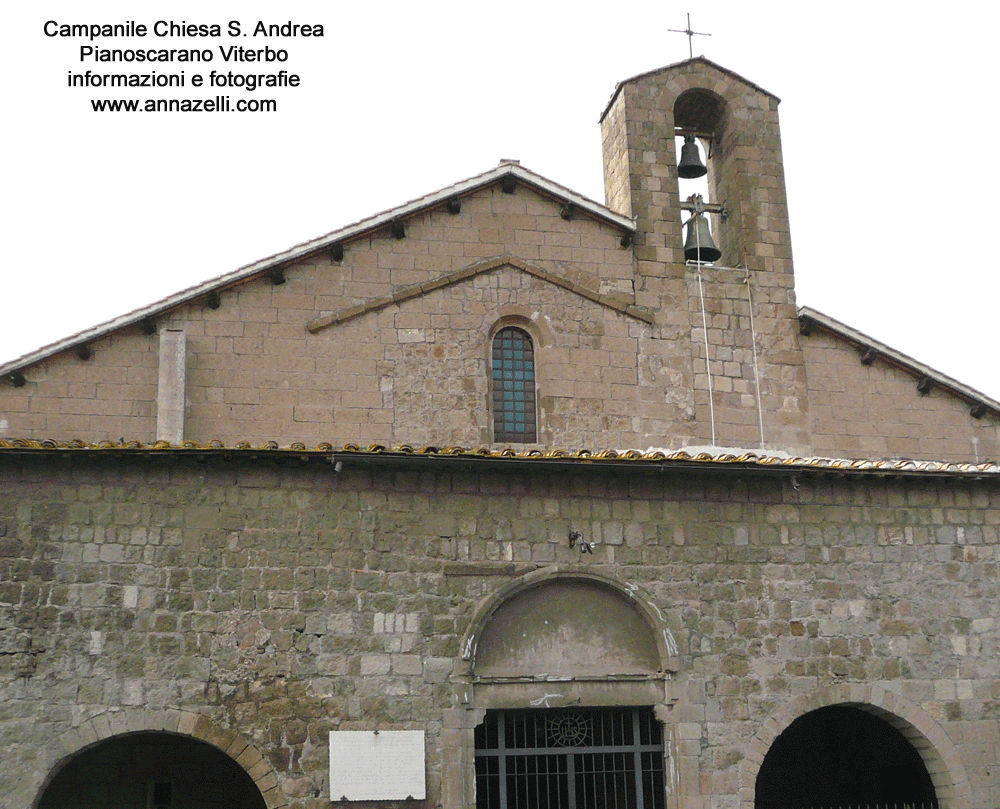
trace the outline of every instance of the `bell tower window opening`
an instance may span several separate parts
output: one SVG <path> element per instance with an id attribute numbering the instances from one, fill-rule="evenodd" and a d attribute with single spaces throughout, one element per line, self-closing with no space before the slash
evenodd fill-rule
<path id="1" fill-rule="evenodd" d="M 707 90 L 695 88 L 682 93 L 677 99 L 674 106 L 675 151 L 679 157 L 676 167 L 681 204 L 681 221 L 686 224 L 684 236 L 684 255 L 686 261 L 694 260 L 709 264 L 716 261 L 722 256 L 712 237 L 713 231 L 718 231 L 719 218 L 708 214 L 719 214 L 717 180 L 713 157 L 719 142 L 725 116 L 725 102 L 717 95 Z"/>
<path id="2" fill-rule="evenodd" d="M 475 754 L 477 809 L 665 809 L 664 750 L 662 729 L 650 708 L 626 708 L 622 709 L 557 709 L 518 711 L 488 711 L 484 721 L 475 731 Z"/>
<path id="3" fill-rule="evenodd" d="M 494 442 L 510 442 L 531 443 L 537 441 L 534 347 L 530 335 L 522 329 L 506 326 L 497 332 L 492 341 L 492 376 L 493 438 Z"/>

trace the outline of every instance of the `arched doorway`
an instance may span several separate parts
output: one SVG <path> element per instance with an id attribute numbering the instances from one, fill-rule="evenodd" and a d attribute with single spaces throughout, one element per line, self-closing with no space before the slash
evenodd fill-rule
<path id="1" fill-rule="evenodd" d="M 476 809 L 664 809 L 666 793 L 663 731 L 651 708 L 575 708 L 486 711 L 485 721 L 475 729 Z"/>
<path id="2" fill-rule="evenodd" d="M 835 705 L 815 710 L 796 719 L 776 738 L 760 766 L 756 782 L 755 809 L 823 809 L 840 806 L 899 807 L 937 809 L 937 798 L 931 778 L 918 751 L 902 733 L 877 715 L 852 705 Z"/>
<path id="3" fill-rule="evenodd" d="M 459 783 L 460 772 L 454 775 L 455 794 L 463 787 L 467 803 L 482 809 L 664 809 L 675 780 L 667 751 L 674 742 L 668 716 L 678 647 L 659 610 L 639 588 L 579 570 L 554 568 L 529 574 L 483 601 L 463 642 L 463 667 L 456 680 L 463 683 L 465 747 L 454 751 L 457 758 L 475 756 L 475 778 Z"/>
<path id="4" fill-rule="evenodd" d="M 193 738 L 162 732 L 141 732 L 111 738 L 89 748 L 66 763 L 49 783 L 37 805 L 37 809 L 266 809 L 264 799 L 251 777 L 231 758 L 213 746 Z"/>

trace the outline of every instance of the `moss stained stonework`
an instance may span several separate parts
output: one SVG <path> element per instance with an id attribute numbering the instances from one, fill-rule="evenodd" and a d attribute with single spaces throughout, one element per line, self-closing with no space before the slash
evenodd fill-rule
<path id="1" fill-rule="evenodd" d="M 319 809 L 346 803 L 329 782 L 329 732 L 424 731 L 427 800 L 378 803 L 384 809 L 470 809 L 476 805 L 476 728 L 497 727 L 498 712 L 580 708 L 577 728 L 606 708 L 663 727 L 661 802 L 642 809 L 764 809 L 761 789 L 792 724 L 819 716 L 819 727 L 878 727 L 925 770 L 918 779 L 943 809 L 1000 807 L 1000 403 L 814 310 L 797 310 L 776 96 L 700 56 L 620 83 L 602 117 L 607 208 L 507 160 L 489 171 L 210 281 L 0 367 L 0 805 L 18 809 Z M 510 379 L 519 404 L 538 415 L 532 442 L 509 446 L 495 439 L 491 340 L 509 326 L 531 341 L 535 380 Z M 712 266 L 684 262 L 682 223 L 695 205 L 676 173 L 676 139 L 687 132 L 707 145 L 709 216 L 723 258 Z"/>
<path id="2" fill-rule="evenodd" d="M 939 782 L 956 807 L 995 805 L 1000 685 L 999 486 L 993 482 L 773 475 L 739 478 L 714 472 L 658 475 L 483 469 L 464 471 L 387 470 L 356 463 L 335 474 L 328 463 L 282 466 L 271 462 L 122 459 L 104 462 L 41 455 L 0 471 L 0 631 L 4 653 L 2 693 L 3 792 L 27 807 L 66 753 L 64 742 L 130 711 L 193 716 L 225 751 L 236 737 L 260 752 L 268 806 L 329 807 L 326 735 L 336 729 L 419 729 L 427 731 L 428 806 L 466 806 L 474 802 L 468 774 L 446 764 L 471 758 L 471 732 L 483 708 L 462 647 L 483 601 L 526 576 L 601 577 L 646 594 L 676 646 L 676 659 L 660 703 L 675 777 L 670 787 L 671 806 L 700 808 L 703 795 L 739 797 L 759 762 L 755 746 L 790 703 L 824 693 L 875 688 L 913 708 L 909 723 L 924 722 L 919 738 L 943 734 L 959 752 Z M 555 689 L 544 682 L 528 684 L 517 698 L 525 705 Z M 569 546 L 575 531 L 593 552 Z"/>

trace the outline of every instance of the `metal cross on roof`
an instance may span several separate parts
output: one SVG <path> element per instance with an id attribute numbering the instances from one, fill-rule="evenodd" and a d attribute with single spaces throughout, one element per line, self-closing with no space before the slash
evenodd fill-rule
<path id="1" fill-rule="evenodd" d="M 711 36 L 711 34 L 700 32 L 696 32 L 691 29 L 690 13 L 687 13 L 687 28 L 682 30 L 680 29 L 668 29 L 668 32 L 685 33 L 689 38 L 689 54 L 690 58 L 693 58 L 693 36 L 698 35 Z"/>

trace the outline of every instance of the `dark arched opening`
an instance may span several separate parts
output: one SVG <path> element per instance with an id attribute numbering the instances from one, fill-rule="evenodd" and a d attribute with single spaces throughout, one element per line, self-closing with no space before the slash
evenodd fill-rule
<path id="1" fill-rule="evenodd" d="M 726 101 L 707 89 L 692 88 L 679 95 L 674 103 L 675 152 L 680 159 L 678 166 L 678 191 L 684 203 L 681 209 L 681 221 L 687 223 L 695 209 L 689 206 L 696 194 L 705 204 L 720 203 L 727 196 L 719 186 L 721 163 L 718 157 L 725 127 Z M 714 242 L 719 240 L 723 221 L 717 204 L 707 218 L 699 216 L 698 225 L 690 224 L 684 234 L 685 258 L 699 257 L 712 262 L 718 250 Z M 709 227 L 714 238 L 708 232 Z"/>
<path id="2" fill-rule="evenodd" d="M 683 93 L 676 99 L 674 107 L 674 125 L 683 129 L 696 131 L 707 134 L 720 135 L 725 111 L 725 101 L 718 95 L 710 91 L 698 88 L 694 88 Z"/>
<path id="3" fill-rule="evenodd" d="M 253 780 L 237 763 L 213 746 L 192 738 L 160 732 L 142 732 L 109 739 L 79 754 L 63 766 L 47 787 L 37 805 L 38 809 L 194 809 L 267 809 L 262 796 Z"/>
<path id="4" fill-rule="evenodd" d="M 756 781 L 755 809 L 798 809 L 808 807 L 819 809 L 838 806 L 901 807 L 936 809 L 938 805 L 932 781 L 919 753 L 901 732 L 876 715 L 855 707 L 842 705 L 823 708 L 799 717 L 776 739 L 762 762 Z"/>

